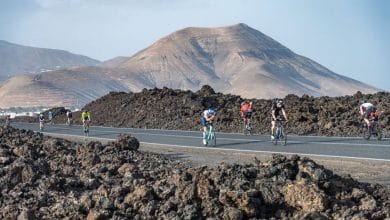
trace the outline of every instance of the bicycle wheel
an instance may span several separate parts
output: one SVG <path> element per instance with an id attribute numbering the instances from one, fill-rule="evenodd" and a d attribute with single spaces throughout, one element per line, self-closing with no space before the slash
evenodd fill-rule
<path id="1" fill-rule="evenodd" d="M 287 136 L 284 132 L 283 129 L 280 134 L 280 140 L 282 145 L 285 146 L 287 142 Z"/>
<path id="2" fill-rule="evenodd" d="M 377 135 L 377 140 L 380 141 L 382 140 L 382 131 L 380 126 L 377 122 L 376 126 L 377 128 L 376 127 Z"/>
<path id="3" fill-rule="evenodd" d="M 204 145 L 204 146 L 208 146 L 209 142 L 209 134 L 207 131 L 205 139 L 206 141 Z"/>
<path id="4" fill-rule="evenodd" d="M 245 121 L 243 121 L 243 133 L 244 135 L 248 135 L 248 131 L 247 126 Z"/>
<path id="5" fill-rule="evenodd" d="M 363 124 L 362 129 L 362 135 L 365 140 L 369 140 L 371 136 L 371 131 L 369 127 L 365 124 Z"/>
<path id="6" fill-rule="evenodd" d="M 252 135 L 252 124 L 250 121 L 248 124 L 248 128 L 247 131 L 248 129 L 248 133 L 251 137 Z"/>
<path id="7" fill-rule="evenodd" d="M 279 128 L 277 128 L 275 134 L 274 139 L 272 141 L 273 144 L 276 145 L 277 145 L 278 140 L 280 136 Z"/>
<path id="8" fill-rule="evenodd" d="M 216 137 L 214 132 L 212 132 L 211 137 L 211 145 L 214 147 L 216 147 Z"/>

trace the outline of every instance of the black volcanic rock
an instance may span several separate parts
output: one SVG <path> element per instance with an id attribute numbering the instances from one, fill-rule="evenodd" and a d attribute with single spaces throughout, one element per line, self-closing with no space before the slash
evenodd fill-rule
<path id="1" fill-rule="evenodd" d="M 197 92 L 175 90 L 166 88 L 160 89 L 145 89 L 139 93 L 122 93 L 113 92 L 85 106 L 92 114 L 93 124 L 98 125 L 121 127 L 154 128 L 163 129 L 200 130 L 200 119 L 202 111 L 212 106 L 216 108 L 217 114 L 216 126 L 217 131 L 232 132 L 242 132 L 242 123 L 239 112 L 240 104 L 244 99 L 238 96 L 227 94 L 215 93 L 211 87 L 205 86 Z M 320 97 L 316 98 L 305 95 L 301 97 L 294 95 L 285 96 L 285 104 L 289 121 L 286 127 L 288 133 L 303 135 L 357 136 L 361 134 L 360 117 L 358 112 L 359 102 L 363 96 L 377 106 L 381 126 L 385 136 L 389 136 L 390 124 L 390 93 L 380 92 L 372 95 L 365 95 L 358 93 L 353 96 L 333 97 Z M 272 100 L 256 99 L 251 99 L 254 108 L 253 123 L 255 133 L 266 134 L 270 132 Z M 60 122 L 65 122 L 65 116 L 54 119 Z M 80 113 L 74 113 L 74 119 L 79 120 Z"/>
<path id="2" fill-rule="evenodd" d="M 390 217 L 390 192 L 382 186 L 360 183 L 348 177 L 340 177 L 309 159 L 294 155 L 289 157 L 274 155 L 271 161 L 245 164 L 220 164 L 215 167 L 200 166 L 196 167 L 155 154 L 136 151 L 139 142 L 129 136 L 121 136 L 118 141 L 104 145 L 98 142 L 91 142 L 86 145 L 78 144 L 56 138 L 50 138 L 31 131 L 0 127 L 0 219 L 62 219 L 70 216 L 74 219 L 203 219 L 207 218 L 224 219 L 350 219 L 382 219 Z"/>

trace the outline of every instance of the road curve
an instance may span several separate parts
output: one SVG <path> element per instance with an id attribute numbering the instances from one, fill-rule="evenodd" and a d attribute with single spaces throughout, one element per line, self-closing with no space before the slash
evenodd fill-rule
<path id="1" fill-rule="evenodd" d="M 286 146 L 274 145 L 270 142 L 269 136 L 260 135 L 246 136 L 239 134 L 217 132 L 217 144 L 216 148 L 221 150 L 272 153 L 293 154 L 298 154 L 303 156 L 340 158 L 340 160 L 345 159 L 373 160 L 390 162 L 390 139 L 385 139 L 381 141 L 374 140 L 366 141 L 359 137 L 323 137 L 301 136 L 288 136 L 288 142 Z M 202 148 L 201 139 L 201 132 L 151 129 L 125 128 L 101 127 L 93 126 L 90 130 L 90 137 L 100 138 L 114 140 L 119 133 L 128 133 L 137 138 L 143 144 L 152 144 L 170 146 L 194 148 Z M 64 125 L 46 125 L 43 133 L 67 135 L 83 136 L 82 127 L 77 125 L 68 126 Z M 33 124 L 27 123 L 15 123 L 11 125 L 17 128 L 38 131 L 38 123 Z"/>

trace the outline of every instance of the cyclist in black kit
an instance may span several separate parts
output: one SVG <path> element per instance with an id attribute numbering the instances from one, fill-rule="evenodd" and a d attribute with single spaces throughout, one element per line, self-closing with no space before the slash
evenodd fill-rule
<path id="1" fill-rule="evenodd" d="M 287 115 L 286 115 L 284 103 L 282 99 L 280 99 L 273 103 L 271 111 L 272 116 L 271 117 L 271 125 L 272 123 L 271 132 L 271 137 L 272 141 L 275 137 L 274 136 L 276 126 L 276 120 L 281 118 L 281 113 L 282 113 L 286 121 L 288 121 L 287 119 Z"/>

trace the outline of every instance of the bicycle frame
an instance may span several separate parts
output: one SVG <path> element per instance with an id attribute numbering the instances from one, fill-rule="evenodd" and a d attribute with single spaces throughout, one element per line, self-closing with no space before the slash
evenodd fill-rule
<path id="1" fill-rule="evenodd" d="M 212 123 L 208 123 L 207 125 L 206 140 L 207 145 L 208 145 L 211 143 L 215 148 L 216 144 L 216 140 L 215 133 Z"/>
<path id="2" fill-rule="evenodd" d="M 6 127 L 10 126 L 10 120 L 11 119 L 7 118 L 5 120 L 5 125 Z"/>
<path id="3" fill-rule="evenodd" d="M 44 128 L 45 121 L 40 121 L 39 124 L 40 131 L 41 130 L 45 129 Z"/>
<path id="4" fill-rule="evenodd" d="M 375 120 L 373 119 L 375 118 L 370 118 L 369 120 L 371 124 L 372 125 L 368 127 L 366 122 L 365 121 L 361 122 L 363 123 L 362 128 L 362 135 L 364 139 L 369 140 L 372 135 L 376 136 L 378 141 L 380 141 L 382 138 L 382 133 L 380 128 L 379 121 Z"/>
<path id="5" fill-rule="evenodd" d="M 85 120 L 83 122 L 83 126 L 84 134 L 85 136 L 89 136 L 89 121 Z"/>
<path id="6" fill-rule="evenodd" d="M 285 133 L 282 125 L 282 121 L 279 119 L 277 119 L 275 124 L 276 128 L 275 134 L 273 142 L 274 145 L 276 145 L 278 141 L 280 141 L 282 145 L 286 145 L 287 141 L 287 137 Z"/>
<path id="7" fill-rule="evenodd" d="M 244 135 L 252 135 L 252 123 L 251 118 L 244 118 L 243 121 L 243 127 Z"/>

